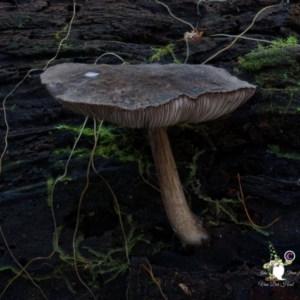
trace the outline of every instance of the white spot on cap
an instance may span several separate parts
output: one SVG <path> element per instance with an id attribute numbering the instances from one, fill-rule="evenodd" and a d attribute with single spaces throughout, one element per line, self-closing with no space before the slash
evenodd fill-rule
<path id="1" fill-rule="evenodd" d="M 84 76 L 89 77 L 96 77 L 100 74 L 99 73 L 93 72 L 88 72 L 84 74 Z"/>
<path id="2" fill-rule="evenodd" d="M 48 83 L 50 84 L 46 84 L 46 86 L 51 95 L 55 98 L 56 98 L 56 96 L 64 93 L 65 89 L 62 85 L 63 84 L 57 83 Z"/>

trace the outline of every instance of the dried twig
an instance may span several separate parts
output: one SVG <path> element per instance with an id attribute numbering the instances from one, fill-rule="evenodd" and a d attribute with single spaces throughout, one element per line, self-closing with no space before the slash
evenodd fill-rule
<path id="1" fill-rule="evenodd" d="M 277 218 L 270 223 L 266 226 L 260 226 L 254 223 L 251 218 L 248 211 L 245 201 L 245 199 L 243 193 L 241 182 L 240 176 L 241 175 L 237 174 L 238 179 L 239 187 L 241 198 L 242 203 L 244 207 L 246 214 L 250 223 L 255 227 L 263 229 L 267 228 L 271 226 L 281 218 Z"/>

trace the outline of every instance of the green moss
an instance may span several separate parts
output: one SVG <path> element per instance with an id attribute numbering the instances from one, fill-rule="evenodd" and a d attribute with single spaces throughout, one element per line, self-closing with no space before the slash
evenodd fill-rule
<path id="1" fill-rule="evenodd" d="M 74 49 L 75 51 L 76 47 L 72 44 L 61 44 L 61 49 L 60 47 L 61 51 L 64 50 L 69 50 Z"/>
<path id="2" fill-rule="evenodd" d="M 252 51 L 243 57 L 239 57 L 239 62 L 242 68 L 248 71 L 257 71 L 265 67 L 271 67 L 281 65 L 294 65 L 295 60 L 288 56 L 286 56 L 284 50 L 292 46 L 299 47 L 297 39 L 291 36 L 286 39 L 279 39 L 275 41 L 269 46 L 263 47 L 265 46 L 258 45 L 258 48 Z"/>
<path id="3" fill-rule="evenodd" d="M 200 187 L 201 185 L 199 179 L 196 178 L 199 166 L 197 162 L 198 158 L 205 152 L 203 151 L 197 151 L 193 157 L 192 162 L 189 166 L 190 170 L 188 184 L 191 185 L 191 190 L 202 200 L 207 201 L 207 208 L 203 209 L 201 214 L 206 216 L 210 214 L 210 219 L 208 223 L 214 227 L 220 227 L 220 221 L 223 222 L 233 223 L 240 226 L 245 226 L 253 229 L 263 235 L 268 236 L 269 234 L 268 232 L 254 225 L 250 222 L 246 220 L 239 220 L 241 214 L 236 212 L 243 207 L 242 203 L 240 199 L 231 199 L 223 198 L 220 200 L 215 200 L 206 195 L 202 194 Z M 243 218 L 246 218 L 246 214 L 243 213 Z"/>
<path id="4" fill-rule="evenodd" d="M 200 195 L 198 194 L 199 198 L 200 198 L 210 203 L 211 206 L 214 206 L 215 214 L 214 216 L 215 220 L 210 220 L 210 224 L 214 226 L 219 226 L 219 223 L 221 216 L 229 218 L 231 222 L 232 222 L 238 225 L 250 227 L 251 228 L 263 235 L 268 236 L 270 236 L 268 232 L 254 225 L 248 221 L 239 221 L 233 208 L 235 206 L 241 206 L 241 201 L 239 200 L 229 199 L 223 198 L 220 200 L 214 200 L 207 196 Z"/>
<path id="5" fill-rule="evenodd" d="M 110 158 L 115 157 L 124 162 L 133 161 L 138 162 L 139 158 L 137 153 L 129 142 L 126 134 L 122 133 L 120 128 L 116 126 L 110 125 L 103 125 L 100 130 L 99 140 L 98 145 L 95 150 L 95 155 L 97 155 L 106 158 Z M 56 127 L 56 129 L 63 131 L 70 131 L 75 133 L 78 135 L 82 127 L 76 126 L 72 126 L 63 124 Z M 74 152 L 74 156 L 85 157 L 89 157 L 92 150 L 86 147 L 78 147 Z M 93 143 L 94 135 L 94 129 L 89 128 L 85 127 L 81 136 L 91 139 L 91 144 Z M 70 153 L 70 148 L 60 148 L 54 150 L 53 153 L 54 154 Z"/>
<path id="6" fill-rule="evenodd" d="M 151 48 L 154 52 L 154 54 L 149 58 L 149 62 L 152 63 L 156 62 L 161 60 L 164 56 L 171 55 L 173 59 L 173 62 L 177 64 L 181 64 L 180 60 L 177 59 L 175 55 L 174 50 L 175 45 L 173 44 L 168 44 L 168 45 L 162 48 Z"/>
<path id="7" fill-rule="evenodd" d="M 61 28 L 61 30 L 56 32 L 55 35 L 55 39 L 57 40 L 61 40 L 61 34 L 66 33 L 67 33 L 68 27 L 69 29 L 69 24 L 68 24 L 64 26 L 62 30 Z"/>
<path id="8" fill-rule="evenodd" d="M 295 160 L 300 160 L 300 155 L 295 153 L 285 153 L 281 152 L 279 146 L 275 145 L 268 145 L 268 147 L 269 149 L 265 152 L 276 155 L 279 158 L 283 158 Z"/>
<path id="9" fill-rule="evenodd" d="M 64 124 L 61 124 L 61 125 L 54 127 L 57 129 L 63 131 L 69 131 L 73 132 L 77 134 L 81 131 L 81 126 L 72 126 Z M 90 137 L 93 137 L 94 135 L 94 129 L 89 128 L 86 127 L 83 129 L 82 136 Z"/>
<path id="10" fill-rule="evenodd" d="M 200 151 L 197 149 L 192 159 L 192 162 L 186 164 L 186 167 L 190 169 L 188 183 L 194 182 L 193 181 L 195 177 L 196 173 L 196 172 L 198 168 L 198 160 L 199 156 L 200 156 L 205 153 L 205 150 L 203 149 Z"/>
<path id="11" fill-rule="evenodd" d="M 253 50 L 243 57 L 239 57 L 240 71 L 244 70 L 252 72 L 255 74 L 255 81 L 260 87 L 260 92 L 262 97 L 270 99 L 270 106 L 266 109 L 272 113 L 277 112 L 284 115 L 289 111 L 298 112 L 298 106 L 297 102 L 294 98 L 295 94 L 300 93 L 300 65 L 295 57 L 295 52 L 300 51 L 300 45 L 295 37 L 290 36 L 286 39 L 281 39 L 274 41 L 270 46 L 264 46 L 258 45 L 258 48 Z M 274 93 L 281 93 L 280 100 L 274 100 Z M 289 98 L 285 97 L 286 94 Z"/>
<path id="12" fill-rule="evenodd" d="M 97 288 L 98 276 L 105 277 L 105 283 L 112 281 L 119 275 L 123 274 L 128 270 L 129 266 L 125 253 L 125 245 L 119 246 L 111 246 L 101 250 L 97 247 L 94 248 L 85 244 L 84 238 L 82 235 L 77 237 L 75 241 L 76 263 L 79 270 L 85 271 L 85 278 L 88 278 L 88 285 L 92 288 Z M 132 250 L 139 243 L 144 243 L 149 244 L 150 242 L 141 234 L 137 234 L 134 224 L 133 224 L 131 215 L 126 215 L 126 227 L 128 228 L 127 241 L 127 248 L 129 253 L 131 254 Z M 70 250 L 64 249 L 59 245 L 56 250 L 61 261 L 61 265 L 58 267 L 61 272 L 61 274 L 69 286 L 68 282 L 69 280 L 62 270 L 66 269 L 67 266 L 74 268 L 74 258 L 73 254 Z M 59 227 L 58 232 L 60 236 L 63 234 L 64 227 Z M 75 292 L 71 288 L 71 292 Z"/>
<path id="13" fill-rule="evenodd" d="M 56 181 L 53 177 L 49 177 L 46 181 L 47 195 L 47 202 L 49 206 L 50 207 L 51 207 L 53 199 L 52 200 L 53 195 L 52 192 L 57 180 Z M 61 177 L 59 181 L 61 182 L 68 183 L 66 182 L 73 180 L 68 176 L 63 176 L 65 177 Z"/>

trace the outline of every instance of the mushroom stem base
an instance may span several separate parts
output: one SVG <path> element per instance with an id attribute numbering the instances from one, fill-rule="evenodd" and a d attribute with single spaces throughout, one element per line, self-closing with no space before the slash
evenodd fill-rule
<path id="1" fill-rule="evenodd" d="M 190 210 L 187 204 L 183 190 L 180 181 L 173 155 L 167 133 L 166 128 L 156 128 L 152 129 L 148 129 L 149 137 L 158 177 L 162 198 L 169 221 L 176 234 L 183 243 L 188 244 L 197 245 L 201 244 L 202 239 L 208 239 L 209 237 L 198 219 Z"/>

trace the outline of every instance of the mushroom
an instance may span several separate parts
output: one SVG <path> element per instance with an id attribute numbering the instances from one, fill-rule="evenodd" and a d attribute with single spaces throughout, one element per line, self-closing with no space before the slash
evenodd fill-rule
<path id="1" fill-rule="evenodd" d="M 166 130 L 168 126 L 180 123 L 194 123 L 212 120 L 230 113 L 250 98 L 255 93 L 255 86 L 232 76 L 223 69 L 205 65 L 180 65 L 174 64 L 166 65 L 152 64 L 130 65 L 98 65 L 65 63 L 48 68 L 41 76 L 42 82 L 53 96 L 73 112 L 105 120 L 112 123 L 132 128 L 147 128 L 157 173 L 161 193 L 167 216 L 175 233 L 184 244 L 198 245 L 209 237 L 198 218 L 192 213 L 186 201 L 179 177 Z"/>

